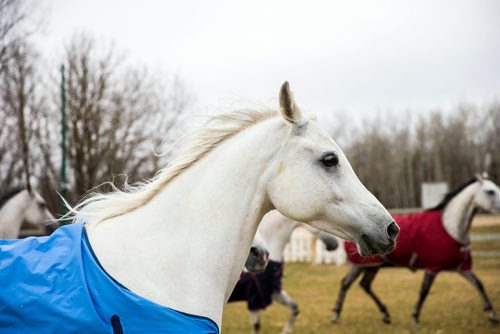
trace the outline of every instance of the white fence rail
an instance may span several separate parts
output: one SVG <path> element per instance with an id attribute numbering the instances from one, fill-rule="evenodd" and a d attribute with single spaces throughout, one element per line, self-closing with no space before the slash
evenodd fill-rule
<path id="1" fill-rule="evenodd" d="M 288 244 L 285 249 L 284 256 L 285 262 L 312 262 L 316 264 L 334 264 L 341 265 L 347 262 L 342 240 L 338 239 L 339 243 L 339 247 L 334 251 L 327 251 L 324 244 L 308 231 L 302 227 L 298 227 L 294 231 Z"/>

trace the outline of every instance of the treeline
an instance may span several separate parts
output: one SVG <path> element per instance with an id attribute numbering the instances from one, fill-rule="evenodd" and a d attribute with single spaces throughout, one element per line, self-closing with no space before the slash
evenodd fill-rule
<path id="1" fill-rule="evenodd" d="M 19 0 L 0 0 L 0 194 L 13 187 L 25 183 L 25 175 L 30 175 L 54 212 L 60 212 L 60 202 L 56 192 L 61 192 L 61 92 L 60 65 L 64 63 L 67 123 L 68 200 L 73 203 L 90 189 L 107 181 L 113 181 L 116 175 L 127 175 L 132 181 L 150 177 L 166 163 L 165 158 L 154 156 L 153 149 L 160 152 L 169 145 L 168 136 L 190 99 L 182 84 L 175 80 L 168 81 L 142 67 L 129 65 L 126 57 L 118 52 L 109 44 L 98 43 L 92 36 L 77 33 L 65 46 L 59 59 L 41 60 L 40 54 L 30 39 L 35 30 L 28 22 L 29 3 Z M 362 182 L 389 208 L 420 207 L 421 182 L 446 182 L 453 188 L 487 168 L 491 178 L 500 182 L 500 104 L 494 104 L 487 108 L 464 106 L 450 113 L 435 112 L 422 117 L 409 117 L 387 115 L 365 120 L 360 127 L 349 126 L 350 122 L 338 121 L 333 136 L 342 146 Z M 492 161 L 487 165 L 486 158 L 489 154 Z"/>
<path id="2" fill-rule="evenodd" d="M 384 205 L 390 208 L 405 208 L 421 206 L 421 183 L 426 182 L 446 182 L 451 190 L 477 174 L 487 170 L 491 179 L 498 183 L 500 179 L 500 104 L 493 104 L 488 107 L 462 106 L 450 113 L 433 112 L 425 116 L 412 118 L 408 115 L 397 116 L 386 114 L 370 120 L 366 120 L 360 128 L 337 131 L 344 143 L 344 149 L 356 173 L 368 189 L 374 193 Z"/>
<path id="3" fill-rule="evenodd" d="M 11 188 L 26 183 L 26 175 L 30 175 L 38 189 L 47 200 L 51 209 L 59 213 L 60 201 L 56 192 L 61 192 L 61 80 L 60 65 L 64 64 L 66 109 L 68 197 L 71 204 L 95 186 L 111 180 L 118 174 L 124 174 L 135 180 L 152 176 L 166 162 L 153 154 L 153 150 L 162 151 L 161 143 L 168 140 L 168 133 L 184 111 L 189 98 L 182 84 L 174 78 L 169 80 L 151 73 L 144 67 L 129 65 L 126 55 L 117 51 L 111 43 L 99 43 L 91 36 L 77 33 L 61 50 L 59 59 L 43 60 L 32 39 L 36 32 L 27 14 L 32 11 L 32 3 L 18 0 L 0 0 L 0 194 Z"/>

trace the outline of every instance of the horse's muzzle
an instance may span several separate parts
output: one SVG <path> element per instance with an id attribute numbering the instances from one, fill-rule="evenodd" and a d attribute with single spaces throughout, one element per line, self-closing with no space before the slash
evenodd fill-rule
<path id="1" fill-rule="evenodd" d="M 259 247 L 251 247 L 249 255 L 245 263 L 245 267 L 251 272 L 255 273 L 259 273 L 263 272 L 266 268 L 268 262 L 269 256 L 268 251 Z"/>
<path id="2" fill-rule="evenodd" d="M 385 235 L 377 237 L 370 237 L 366 234 L 362 234 L 360 238 L 357 242 L 358 247 L 358 251 L 361 256 L 382 255 L 389 253 L 393 250 L 396 244 L 396 239 L 399 234 L 400 230 L 397 224 L 393 220 L 385 229 Z"/>

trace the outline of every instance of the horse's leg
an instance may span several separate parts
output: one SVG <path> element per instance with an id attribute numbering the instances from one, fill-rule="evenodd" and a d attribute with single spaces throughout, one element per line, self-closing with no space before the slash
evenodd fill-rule
<path id="1" fill-rule="evenodd" d="M 279 292 L 274 292 L 272 296 L 273 300 L 281 304 L 290 307 L 291 313 L 287 323 L 283 329 L 282 333 L 287 334 L 292 333 L 295 320 L 300 311 L 298 306 L 296 302 L 283 290 Z"/>
<path id="2" fill-rule="evenodd" d="M 419 299 L 412 314 L 413 320 L 414 320 L 414 324 L 418 324 L 419 322 L 419 318 L 422 306 L 428 294 L 437 274 L 437 273 L 432 272 L 427 270 L 425 272 L 424 278 L 421 289 Z"/>
<path id="3" fill-rule="evenodd" d="M 471 271 L 459 271 L 460 274 L 468 281 L 476 287 L 479 292 L 484 304 L 484 310 L 489 312 L 489 320 L 495 324 L 499 324 L 500 322 L 492 305 L 487 295 L 484 287 L 482 283 L 478 277 Z"/>
<path id="4" fill-rule="evenodd" d="M 371 285 L 380 267 L 370 267 L 364 269 L 364 274 L 360 283 L 360 285 L 369 296 L 374 300 L 377 305 L 379 309 L 384 315 L 382 319 L 384 323 L 391 324 L 391 317 L 387 309 L 387 308 L 375 294 L 371 289 Z"/>
<path id="5" fill-rule="evenodd" d="M 258 334 L 260 331 L 260 311 L 258 310 L 249 310 L 249 314 L 250 320 L 254 334 Z"/>
<path id="6" fill-rule="evenodd" d="M 365 268 L 359 266 L 353 265 L 349 273 L 342 279 L 340 289 L 334 309 L 334 314 L 332 322 L 336 323 L 339 321 L 340 315 L 342 308 L 347 292 L 349 288 L 356 279 Z"/>

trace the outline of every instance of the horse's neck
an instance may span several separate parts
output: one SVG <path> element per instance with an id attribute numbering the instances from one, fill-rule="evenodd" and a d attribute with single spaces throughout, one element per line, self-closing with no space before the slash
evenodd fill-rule
<path id="1" fill-rule="evenodd" d="M 208 317 L 220 325 L 223 307 L 232 291 L 242 269 L 259 222 L 265 213 L 271 209 L 265 186 L 270 171 L 268 166 L 275 164 L 272 158 L 280 143 L 280 135 L 276 136 L 277 130 L 271 130 L 269 126 L 278 126 L 276 122 L 267 121 L 262 124 L 251 127 L 217 148 L 204 158 L 170 182 L 166 188 L 145 206 L 130 213 L 98 224 L 89 229 L 89 238 L 97 256 L 110 275 L 134 292 L 157 303 L 183 312 Z"/>
<path id="2" fill-rule="evenodd" d="M 276 262 L 283 262 L 285 246 L 289 241 L 294 229 L 300 224 L 283 216 L 275 211 L 265 216 L 259 228 L 261 235 L 265 241 L 269 252 L 269 259 Z"/>
<path id="3" fill-rule="evenodd" d="M 18 237 L 21 226 L 24 219 L 24 215 L 26 210 L 29 206 L 30 200 L 27 195 L 27 191 L 21 191 L 7 202 L 3 206 L 0 210 L 0 239 L 13 239 Z"/>
<path id="4" fill-rule="evenodd" d="M 473 183 L 467 187 L 453 198 L 446 206 L 443 212 L 443 223 L 446 230 L 455 240 L 463 244 L 469 244 L 469 232 L 472 220 L 475 213 L 474 196 L 477 190 L 478 183 Z"/>

